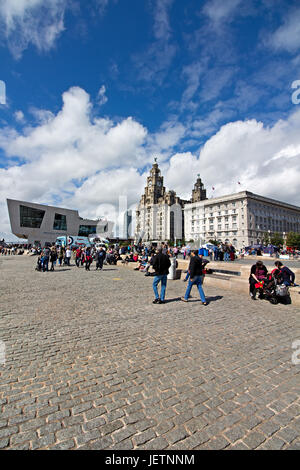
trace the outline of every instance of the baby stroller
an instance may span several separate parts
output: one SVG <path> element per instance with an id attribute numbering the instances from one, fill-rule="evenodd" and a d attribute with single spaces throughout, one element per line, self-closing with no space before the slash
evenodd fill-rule
<path id="1" fill-rule="evenodd" d="M 271 274 L 269 274 L 267 278 L 260 282 L 260 286 L 257 287 L 259 291 L 259 295 L 263 298 L 267 300 L 274 305 L 279 303 L 286 304 L 290 304 L 291 300 L 289 292 L 289 288 L 284 284 L 283 285 L 282 280 L 277 270 L 273 270 Z"/>

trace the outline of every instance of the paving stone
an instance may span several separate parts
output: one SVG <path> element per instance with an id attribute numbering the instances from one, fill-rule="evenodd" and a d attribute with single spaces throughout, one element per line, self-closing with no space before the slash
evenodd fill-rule
<path id="1" fill-rule="evenodd" d="M 81 434 L 82 434 L 82 430 L 80 425 L 76 425 L 74 426 L 69 426 L 68 428 L 62 429 L 56 432 L 56 436 L 59 441 L 62 441 L 67 440 L 70 438 L 76 437 Z"/>
<path id="2" fill-rule="evenodd" d="M 17 433 L 18 431 L 18 427 L 16 426 L 11 426 L 7 427 L 0 429 L 0 438 L 4 438 L 12 435 Z"/>
<path id="3" fill-rule="evenodd" d="M 0 439 L 0 449 L 4 449 L 4 448 L 8 447 L 9 443 L 9 438 L 4 438 Z"/>
<path id="4" fill-rule="evenodd" d="M 256 448 L 266 440 L 266 436 L 265 436 L 261 433 L 255 431 L 251 431 L 243 440 L 243 441 L 250 449 L 254 449 Z"/>
<path id="5" fill-rule="evenodd" d="M 168 447 L 168 443 L 167 440 L 162 437 L 158 437 L 154 439 L 139 447 L 140 450 L 163 450 L 167 448 Z"/>
<path id="6" fill-rule="evenodd" d="M 134 436 L 134 441 L 137 446 L 143 445 L 144 444 L 152 439 L 156 438 L 156 434 L 153 430 L 149 429 L 148 430 Z"/>
<path id="7" fill-rule="evenodd" d="M 115 432 L 114 431 L 112 435 L 114 442 L 114 443 L 118 444 L 118 443 L 127 439 L 132 436 L 136 433 L 136 429 L 135 425 L 129 425 L 124 428 L 119 430 Z"/>
<path id="8" fill-rule="evenodd" d="M 245 426 L 237 425 L 236 425 L 224 433 L 225 437 L 230 441 L 233 443 L 240 439 L 242 439 L 247 433 L 247 429 Z"/>
<path id="9" fill-rule="evenodd" d="M 230 445 L 230 442 L 222 436 L 220 436 L 216 438 L 211 439 L 209 443 L 209 448 L 213 450 L 220 450 L 224 449 Z"/>
<path id="10" fill-rule="evenodd" d="M 37 440 L 32 442 L 31 447 L 32 450 L 41 449 L 55 443 L 55 438 L 54 434 L 47 434 L 47 435 Z"/>
<path id="11" fill-rule="evenodd" d="M 100 431 L 101 429 L 101 434 L 104 436 L 112 433 L 118 429 L 122 428 L 124 425 L 121 420 L 117 420 L 115 421 L 101 426 Z"/>
<path id="12" fill-rule="evenodd" d="M 55 450 L 69 450 L 74 448 L 75 446 L 75 441 L 72 439 L 68 439 L 70 440 L 63 441 L 54 445 L 55 446 L 50 446 L 50 449 Z"/>
<path id="13" fill-rule="evenodd" d="M 124 267 L 104 268 L 101 274 L 72 266 L 68 269 L 42 275 L 34 270 L 35 260 L 31 257 L 0 257 L 1 273 L 0 283 L 1 297 L 0 330 L 7 347 L 7 364 L 0 372 L 0 434 L 0 442 L 4 449 L 55 448 L 76 449 L 160 449 L 262 448 L 287 449 L 299 446 L 299 408 L 298 397 L 299 371 L 291 363 L 291 346 L 299 320 L 298 309 L 293 306 L 275 306 L 263 301 L 263 310 L 259 310 L 245 295 L 205 286 L 206 296 L 213 298 L 220 295 L 220 302 L 212 300 L 199 316 L 199 302 L 191 302 L 183 307 L 180 301 L 153 306 L 152 279 Z M 176 299 L 182 286 L 178 280 L 167 284 L 167 299 Z M 78 284 L 83 290 L 79 298 L 74 293 Z M 102 294 L 114 289 L 114 298 Z M 115 277 L 122 279 L 115 290 Z"/>
<path id="14" fill-rule="evenodd" d="M 174 444 L 179 441 L 183 440 L 185 438 L 189 435 L 187 431 L 184 428 L 180 427 L 181 428 L 176 428 L 168 432 L 164 435 L 164 437 L 169 443 L 170 444 Z"/>
<path id="15" fill-rule="evenodd" d="M 92 450 L 102 450 L 110 448 L 108 447 L 114 444 L 111 436 L 105 436 L 101 438 L 90 444 L 89 443 L 85 449 Z M 82 449 L 84 448 L 82 447 L 81 447 Z"/>
<path id="16" fill-rule="evenodd" d="M 98 430 L 94 429 L 95 430 L 92 430 L 83 434 L 81 434 L 77 437 L 76 438 L 77 443 L 79 447 L 87 443 L 96 439 L 101 438 L 100 433 Z"/>
<path id="17" fill-rule="evenodd" d="M 242 442 L 239 442 L 235 444 L 228 447 L 227 449 L 234 450 L 249 450 L 249 447 L 247 446 Z"/>
<path id="18" fill-rule="evenodd" d="M 92 402 L 87 402 L 89 403 L 84 403 L 77 405 L 71 409 L 73 415 L 75 415 L 79 414 L 83 412 L 91 409 L 93 405 Z"/>
<path id="19" fill-rule="evenodd" d="M 46 424 L 46 425 L 39 428 L 38 431 L 39 435 L 42 437 L 50 433 L 53 433 L 61 429 L 62 427 L 62 423 L 60 422 L 54 422 L 52 423 Z"/>
<path id="20" fill-rule="evenodd" d="M 300 429 L 297 430 L 290 427 L 288 427 L 280 430 L 276 435 L 277 438 L 285 440 L 287 443 L 291 443 L 292 442 L 297 438 L 299 437 L 300 433 Z"/>
<path id="21" fill-rule="evenodd" d="M 89 431 L 96 428 L 99 428 L 105 424 L 107 423 L 103 417 L 98 417 L 83 424 L 83 427 L 84 431 Z"/>
<path id="22" fill-rule="evenodd" d="M 259 449 L 268 450 L 280 450 L 284 447 L 286 443 L 282 439 L 272 436 L 269 440 L 263 443 L 263 445 L 259 447 Z"/>

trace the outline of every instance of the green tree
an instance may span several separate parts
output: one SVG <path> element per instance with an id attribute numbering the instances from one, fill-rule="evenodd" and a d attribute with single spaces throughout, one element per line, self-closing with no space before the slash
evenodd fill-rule
<path id="1" fill-rule="evenodd" d="M 293 247 L 299 249 L 300 249 L 300 233 L 290 232 L 287 234 L 286 241 L 286 245 L 289 247 Z"/>
<path id="2" fill-rule="evenodd" d="M 277 246 L 281 246 L 285 243 L 284 242 L 282 235 L 278 233 L 273 233 L 270 238 L 271 244 Z"/>
<path id="3" fill-rule="evenodd" d="M 210 243 L 216 246 L 218 246 L 219 243 L 218 242 L 216 239 L 212 240 L 214 239 L 210 239 L 209 242 Z"/>

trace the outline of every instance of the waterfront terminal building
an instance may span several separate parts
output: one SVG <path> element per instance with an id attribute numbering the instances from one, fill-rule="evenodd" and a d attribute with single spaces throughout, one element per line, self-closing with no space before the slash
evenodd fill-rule
<path id="1" fill-rule="evenodd" d="M 77 236 L 98 236 L 102 238 L 112 237 L 113 223 L 105 219 L 101 220 L 94 220 L 84 219 L 80 217 L 77 210 L 73 210 L 51 206 L 38 204 L 15 200 L 7 199 L 8 209 L 12 233 L 16 236 L 23 239 L 27 239 L 29 244 L 39 244 L 42 246 L 47 242 L 54 243 L 57 237 L 66 235 Z"/>

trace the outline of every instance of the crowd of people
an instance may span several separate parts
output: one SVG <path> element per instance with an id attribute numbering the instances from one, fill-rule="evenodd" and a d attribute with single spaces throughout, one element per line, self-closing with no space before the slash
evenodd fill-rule
<path id="1" fill-rule="evenodd" d="M 84 247 L 76 247 L 72 248 L 69 246 L 59 246 L 53 245 L 51 246 L 46 246 L 42 249 L 38 249 L 38 254 L 36 270 L 44 272 L 49 271 L 54 271 L 55 267 L 70 266 L 72 258 L 74 259 L 77 267 L 85 267 L 85 271 L 90 271 L 91 264 L 94 262 L 96 270 L 102 270 L 104 263 L 116 265 L 117 261 L 122 258 L 120 256 L 119 251 L 114 248 L 107 248 L 102 246 Z"/>
<path id="2" fill-rule="evenodd" d="M 2 256 L 19 255 L 23 255 L 25 251 L 23 246 L 15 245 L 11 245 L 5 246 L 0 244 L 0 252 Z"/>
<path id="3" fill-rule="evenodd" d="M 111 246 L 100 244 L 89 247 L 79 247 L 48 245 L 43 248 L 37 247 L 31 248 L 31 254 L 38 254 L 36 269 L 43 272 L 54 271 L 56 267 L 70 266 L 73 259 L 77 268 L 84 267 L 88 272 L 94 262 L 95 270 L 102 271 L 104 264 L 115 265 L 120 261 L 125 264 L 131 263 L 137 263 L 135 270 L 142 272 L 147 276 L 154 276 L 153 284 L 154 304 L 160 304 L 165 302 L 168 275 L 172 258 L 175 263 L 175 270 L 177 265 L 177 259 L 181 254 L 184 260 L 188 259 L 189 263 L 184 282 L 188 282 L 185 295 L 181 297 L 181 301 L 188 302 L 193 285 L 197 287 L 202 304 L 207 305 L 206 298 L 203 289 L 204 278 L 207 271 L 206 265 L 210 261 L 203 257 L 203 249 L 193 250 L 188 246 L 183 248 L 171 247 L 164 243 L 159 246 L 147 244 L 134 245 L 120 246 L 116 244 Z M 262 287 L 267 288 L 274 281 L 287 287 L 295 285 L 295 274 L 280 261 L 275 261 L 275 267 L 270 273 L 262 261 L 258 261 L 251 267 L 249 279 L 249 290 L 251 299 L 264 298 Z M 224 244 L 210 248 L 207 253 L 210 260 L 218 261 L 233 261 L 236 256 L 236 250 L 232 245 Z M 20 254 L 24 254 L 24 248 L 14 246 L 8 247 L 0 246 L 0 253 L 5 256 Z M 160 295 L 157 288 L 161 285 Z"/>

